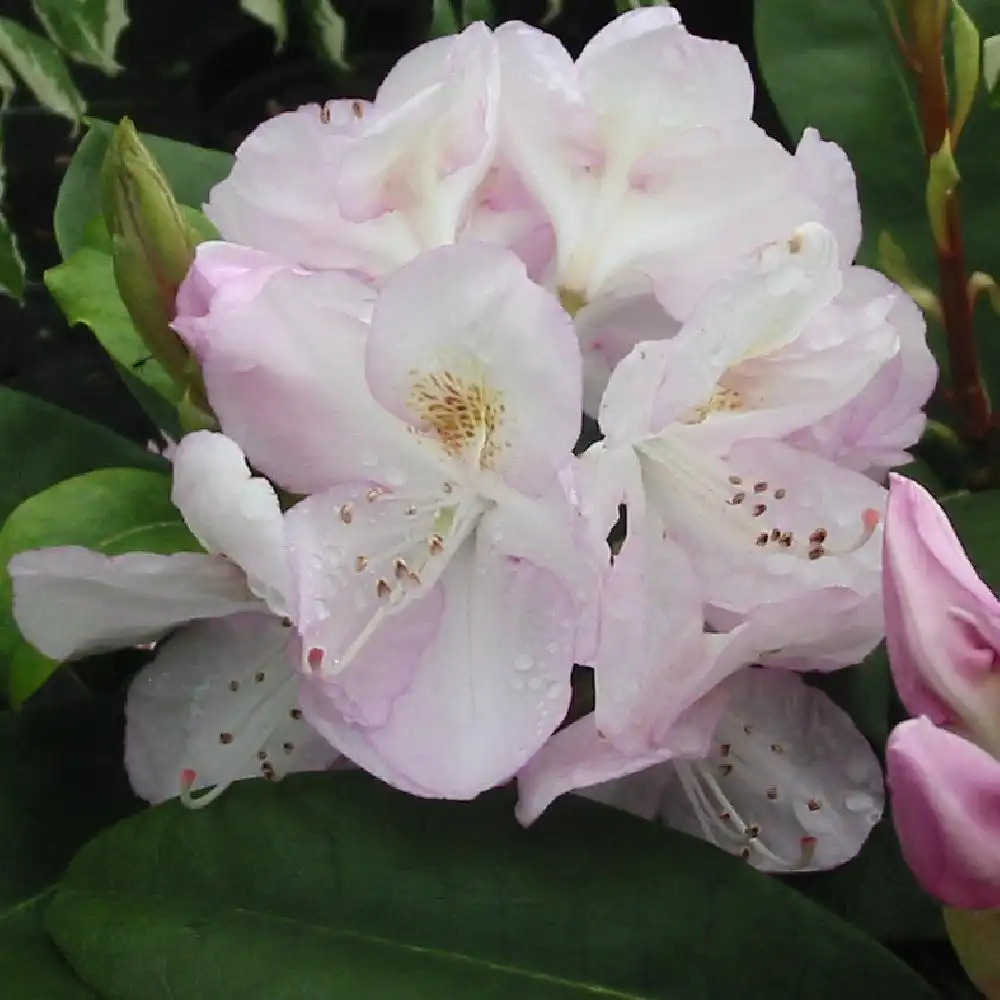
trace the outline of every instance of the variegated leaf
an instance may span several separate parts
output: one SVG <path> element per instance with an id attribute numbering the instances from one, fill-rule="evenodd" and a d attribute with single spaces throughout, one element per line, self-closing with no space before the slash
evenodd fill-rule
<path id="1" fill-rule="evenodd" d="M 34 10 L 49 36 L 71 59 L 97 68 L 109 75 L 117 74 L 123 68 L 114 57 L 119 36 L 129 22 L 124 0 L 31 0 Z"/>
<path id="2" fill-rule="evenodd" d="M 0 18 L 0 57 L 29 88 L 39 102 L 54 112 L 76 123 L 85 111 L 85 102 L 73 82 L 63 58 L 53 43 L 7 18 Z"/>

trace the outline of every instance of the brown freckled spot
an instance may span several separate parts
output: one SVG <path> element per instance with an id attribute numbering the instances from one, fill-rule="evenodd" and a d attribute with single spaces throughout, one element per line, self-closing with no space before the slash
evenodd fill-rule
<path id="1" fill-rule="evenodd" d="M 766 504 L 755 504 L 752 511 L 752 516 L 756 517 L 760 516 L 765 513 L 767 509 Z"/>
<path id="2" fill-rule="evenodd" d="M 812 798 L 807 802 L 807 806 L 810 811 L 819 811 L 822 807 L 822 803 L 818 800 L 814 798 Z"/>
<path id="3" fill-rule="evenodd" d="M 746 735 L 751 735 L 753 732 L 753 726 L 747 724 L 743 724 L 743 730 Z"/>
<path id="4" fill-rule="evenodd" d="M 778 789 L 774 786 L 770 786 L 766 791 L 766 795 L 769 800 L 773 801 L 777 800 L 778 796 Z"/>
<path id="5" fill-rule="evenodd" d="M 267 761 L 267 753 L 262 749 L 257 751 L 257 757 L 258 761 L 265 762 Z"/>
<path id="6" fill-rule="evenodd" d="M 782 534 L 780 529 L 775 528 L 771 530 L 770 539 L 776 542 L 781 540 Z"/>
<path id="7" fill-rule="evenodd" d="M 746 498 L 746 494 L 743 492 L 738 492 L 733 495 L 729 501 L 726 501 L 731 505 L 738 505 L 743 503 Z"/>
<path id="8" fill-rule="evenodd" d="M 227 732 L 223 732 L 219 734 L 219 742 L 224 745 L 232 744 L 234 738 L 232 733 Z"/>
<path id="9" fill-rule="evenodd" d="M 384 492 L 381 488 L 376 486 L 369 489 L 366 493 L 366 500 L 369 502 L 373 502 L 379 498 Z"/>
<path id="10" fill-rule="evenodd" d="M 733 764 L 722 764 L 719 769 L 720 773 L 722 777 L 728 776 L 732 772 L 733 768 Z"/>
<path id="11" fill-rule="evenodd" d="M 362 102 L 355 99 L 352 103 L 352 112 L 356 118 L 361 119 L 364 114 L 364 106 Z"/>
<path id="12" fill-rule="evenodd" d="M 383 578 L 379 578 L 376 587 L 376 591 L 378 599 L 384 599 L 391 594 L 391 585 Z"/>
<path id="13" fill-rule="evenodd" d="M 231 680 L 229 683 L 229 691 L 235 692 L 239 690 L 240 685 L 238 680 Z"/>
<path id="14" fill-rule="evenodd" d="M 261 767 L 262 774 L 265 780 L 272 781 L 276 780 L 277 775 L 273 766 L 269 763 L 264 763 Z"/>
<path id="15" fill-rule="evenodd" d="M 442 489 L 445 494 L 451 494 L 454 488 L 452 483 L 446 481 L 443 485 Z"/>
<path id="16" fill-rule="evenodd" d="M 290 718 L 296 721 L 302 720 L 303 714 L 301 710 L 297 708 L 293 708 L 289 713 Z"/>
<path id="17" fill-rule="evenodd" d="M 255 673 L 254 679 L 256 683 L 263 683 L 266 675 L 264 671 L 259 671 Z"/>
<path id="18" fill-rule="evenodd" d="M 740 855 L 743 860 L 749 860 L 751 853 L 750 848 L 746 847 L 741 850 Z"/>
<path id="19" fill-rule="evenodd" d="M 353 519 L 353 505 L 349 503 L 344 503 L 339 510 L 339 516 L 343 523 L 350 524 Z"/>
<path id="20" fill-rule="evenodd" d="M 787 495 L 787 491 L 783 488 L 779 488 L 774 491 L 773 495 L 777 499 L 783 499 Z"/>
<path id="21" fill-rule="evenodd" d="M 770 750 L 775 753 L 778 754 L 784 753 L 784 748 L 782 744 L 778 743 L 770 743 Z"/>
<path id="22" fill-rule="evenodd" d="M 358 555 L 355 560 L 354 565 L 355 571 L 360 573 L 364 571 L 368 565 L 369 559 L 363 555 Z"/>
<path id="23" fill-rule="evenodd" d="M 723 812 L 719 813 L 719 819 L 724 822 L 728 822 L 731 818 L 731 814 L 727 811 L 728 812 Z"/>
<path id="24" fill-rule="evenodd" d="M 769 537 L 767 532 L 763 532 L 757 536 L 755 543 L 758 547 L 762 547 L 766 546 Z"/>
<path id="25" fill-rule="evenodd" d="M 754 484 L 753 489 L 754 493 L 761 493 L 766 492 L 768 488 L 768 484 L 763 481 L 759 481 Z"/>
<path id="26" fill-rule="evenodd" d="M 759 838 L 761 827 L 757 824 L 751 824 L 745 827 L 745 835 L 751 840 Z"/>
<path id="27" fill-rule="evenodd" d="M 401 558 L 396 558 L 394 561 L 394 574 L 397 580 L 402 580 L 408 575 L 409 570 L 405 561 Z"/>
<path id="28" fill-rule="evenodd" d="M 730 754 L 732 748 L 730 743 L 725 743 L 720 745 L 720 755 L 727 758 Z"/>
<path id="29" fill-rule="evenodd" d="M 779 539 L 779 543 L 782 547 L 789 548 L 793 543 L 793 534 L 789 532 L 784 532 Z"/>
<path id="30" fill-rule="evenodd" d="M 827 539 L 828 533 L 826 529 L 822 528 L 818 528 L 811 533 L 809 537 L 810 544 L 821 544 Z"/>
<path id="31" fill-rule="evenodd" d="M 817 545 L 809 550 L 808 557 L 811 560 L 816 560 L 825 555 L 825 550 L 822 545 Z"/>
<path id="32" fill-rule="evenodd" d="M 293 742 L 285 742 L 282 744 L 282 748 L 285 754 L 290 754 L 295 750 Z"/>
<path id="33" fill-rule="evenodd" d="M 732 474 L 729 478 L 729 483 L 733 485 L 742 485 L 742 478 Z"/>
<path id="34" fill-rule="evenodd" d="M 322 105 L 320 109 L 320 119 L 323 124 L 329 124 L 331 118 L 331 114 L 329 109 L 326 105 Z"/>
<path id="35" fill-rule="evenodd" d="M 417 513 L 417 509 L 416 505 L 410 504 L 405 509 L 405 514 L 408 516 L 413 516 Z"/>
<path id="36" fill-rule="evenodd" d="M 428 539 L 428 547 L 431 554 L 434 555 L 440 554 L 444 548 L 444 540 L 440 534 L 432 534 Z"/>
<path id="37" fill-rule="evenodd" d="M 293 624 L 291 619 L 287 617 L 283 617 L 281 622 L 282 626 L 286 628 L 290 628 Z"/>

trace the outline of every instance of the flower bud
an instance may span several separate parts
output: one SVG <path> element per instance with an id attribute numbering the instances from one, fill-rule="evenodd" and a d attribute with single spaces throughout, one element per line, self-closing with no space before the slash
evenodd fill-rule
<path id="1" fill-rule="evenodd" d="M 171 329 L 177 290 L 193 262 L 198 237 L 186 221 L 163 173 L 142 142 L 132 122 L 124 117 L 115 129 L 104 160 L 101 177 L 104 218 L 111 238 L 114 270 L 119 293 L 138 332 L 151 354 L 176 381 L 186 387 L 198 380 L 196 364 L 182 340 Z"/>

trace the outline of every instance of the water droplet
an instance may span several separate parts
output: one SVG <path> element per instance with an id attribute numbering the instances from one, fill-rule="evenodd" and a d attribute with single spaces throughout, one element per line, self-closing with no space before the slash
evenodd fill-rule
<path id="1" fill-rule="evenodd" d="M 379 459 L 374 451 L 363 451 L 360 456 L 360 461 L 362 466 L 368 468 L 372 468 L 376 466 Z"/>
<path id="2" fill-rule="evenodd" d="M 400 468 L 391 467 L 384 472 L 383 478 L 387 484 L 396 487 L 401 486 L 405 481 L 405 474 Z"/>
<path id="3" fill-rule="evenodd" d="M 844 804 L 846 809 L 850 812 L 855 813 L 859 813 L 871 811 L 876 805 L 874 798 L 869 793 L 859 792 L 850 792 L 845 797 Z"/>
<path id="4" fill-rule="evenodd" d="M 550 683 L 546 692 L 546 696 L 550 699 L 556 699 L 561 694 L 561 687 L 556 681 L 550 682 Z"/>
<path id="5" fill-rule="evenodd" d="M 548 653 L 553 655 L 557 653 L 559 648 L 557 643 L 553 641 L 547 644 L 546 649 Z"/>
<path id="6" fill-rule="evenodd" d="M 527 684 L 528 690 L 535 692 L 540 691 L 544 684 L 542 677 L 534 676 L 528 680 Z"/>
<path id="7" fill-rule="evenodd" d="M 862 757 L 852 759 L 848 762 L 845 768 L 847 776 L 852 782 L 859 783 L 866 781 L 869 777 L 872 771 L 869 761 Z"/>
<path id="8" fill-rule="evenodd" d="M 514 661 L 514 669 L 519 672 L 526 672 L 531 670 L 534 666 L 534 661 L 530 654 L 522 653 L 517 656 Z"/>
<path id="9" fill-rule="evenodd" d="M 524 680 L 520 677 L 517 676 L 512 679 L 511 684 L 512 688 L 516 691 L 523 691 L 525 686 Z"/>

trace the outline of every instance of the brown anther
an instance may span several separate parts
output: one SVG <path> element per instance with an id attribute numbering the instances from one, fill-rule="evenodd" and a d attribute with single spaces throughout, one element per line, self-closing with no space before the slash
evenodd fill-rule
<path id="1" fill-rule="evenodd" d="M 269 763 L 265 762 L 261 767 L 262 774 L 265 780 L 272 781 L 276 780 L 276 773 L 274 767 Z"/>
<path id="2" fill-rule="evenodd" d="M 731 814 L 727 811 L 726 812 L 722 812 L 718 814 L 720 820 L 724 822 L 728 822 L 731 818 Z"/>
<path id="3" fill-rule="evenodd" d="M 376 592 L 379 599 L 384 599 L 390 595 L 392 589 L 389 583 L 383 578 L 379 578 L 376 588 Z"/>
<path id="4" fill-rule="evenodd" d="M 724 757 L 728 757 L 730 755 L 732 748 L 731 744 L 727 743 L 720 744 L 720 755 Z"/>
<path id="5" fill-rule="evenodd" d="M 810 811 L 818 811 L 822 808 L 822 803 L 818 800 L 814 798 L 812 798 L 807 802 L 807 806 Z"/>
<path id="6" fill-rule="evenodd" d="M 768 484 L 763 481 L 759 481 L 754 484 L 753 489 L 754 493 L 761 493 L 766 492 L 768 488 Z"/>
<path id="7" fill-rule="evenodd" d="M 733 764 L 722 764 L 719 769 L 720 773 L 722 777 L 728 776 L 732 772 L 733 768 Z"/>
<path id="8" fill-rule="evenodd" d="M 811 533 L 809 537 L 809 542 L 815 545 L 825 542 L 828 536 L 828 531 L 824 528 L 818 528 Z"/>
<path id="9" fill-rule="evenodd" d="M 785 488 L 779 488 L 773 491 L 773 496 L 777 499 L 783 499 L 787 494 Z"/>
<path id="10" fill-rule="evenodd" d="M 290 742 L 284 742 L 282 745 L 283 752 L 286 754 L 290 754 L 295 750 L 294 743 Z"/>
<path id="11" fill-rule="evenodd" d="M 442 489 L 445 494 L 451 494 L 454 488 L 452 483 L 447 481 L 443 484 Z"/>
<path id="12" fill-rule="evenodd" d="M 303 714 L 301 710 L 297 708 L 293 708 L 289 713 L 290 718 L 296 721 L 300 721 L 303 717 Z"/>
<path id="13" fill-rule="evenodd" d="M 763 532 L 756 537 L 755 543 L 758 547 L 762 547 L 766 546 L 769 537 L 767 532 Z"/>
<path id="14" fill-rule="evenodd" d="M 444 538 L 439 534 L 432 534 L 428 539 L 428 547 L 431 554 L 434 555 L 440 554 L 444 548 Z"/>
<path id="15" fill-rule="evenodd" d="M 222 744 L 227 745 L 232 743 L 234 738 L 232 733 L 226 732 L 221 732 L 219 735 L 219 742 Z"/>
<path id="16" fill-rule="evenodd" d="M 349 503 L 344 503 L 339 510 L 339 516 L 343 523 L 350 524 L 353 519 L 353 505 Z"/>
<path id="17" fill-rule="evenodd" d="M 362 572 L 367 568 L 369 561 L 365 555 L 358 555 L 355 560 L 354 565 L 355 572 Z"/>
<path id="18" fill-rule="evenodd" d="M 754 505 L 752 512 L 752 516 L 758 517 L 765 513 L 767 509 L 766 504 L 761 503 Z"/>
<path id="19" fill-rule="evenodd" d="M 782 536 L 782 531 L 776 528 L 771 530 L 770 537 L 771 541 L 779 542 Z"/>
<path id="20" fill-rule="evenodd" d="M 738 505 L 743 503 L 746 498 L 745 492 L 736 492 L 727 503 L 731 505 Z"/>
<path id="21" fill-rule="evenodd" d="M 760 834 L 760 826 L 757 824 L 751 824 L 746 827 L 744 832 L 747 837 L 752 840 L 758 838 Z"/>
<path id="22" fill-rule="evenodd" d="M 254 676 L 255 683 L 263 683 L 265 680 L 265 676 L 266 676 L 264 671 L 257 671 Z"/>
<path id="23" fill-rule="evenodd" d="M 331 120 L 331 113 L 329 109 L 325 104 L 320 109 L 320 119 L 323 124 L 329 124 Z"/>
<path id="24" fill-rule="evenodd" d="M 262 749 L 257 751 L 257 757 L 258 761 L 266 762 L 268 758 L 267 752 Z"/>
<path id="25" fill-rule="evenodd" d="M 394 575 L 397 580 L 402 581 L 409 573 L 408 567 L 405 561 L 401 558 L 396 558 L 394 561 Z"/>
<path id="26" fill-rule="evenodd" d="M 778 789 L 774 786 L 770 786 L 766 791 L 766 795 L 769 800 L 773 801 L 777 800 L 778 796 Z"/>
<path id="27" fill-rule="evenodd" d="M 808 551 L 808 558 L 813 561 L 818 559 L 825 555 L 825 548 L 821 545 L 816 545 Z"/>
<path id="28" fill-rule="evenodd" d="M 794 535 L 790 532 L 781 533 L 781 536 L 778 541 L 780 546 L 787 548 L 792 547 Z"/>
<path id="29" fill-rule="evenodd" d="M 742 478 L 732 474 L 729 478 L 729 483 L 733 485 L 742 485 Z"/>
<path id="30" fill-rule="evenodd" d="M 379 487 L 376 486 L 369 489 L 366 493 L 366 500 L 369 502 L 373 502 L 383 495 L 384 491 Z"/>
<path id="31" fill-rule="evenodd" d="M 356 118 L 361 119 L 364 114 L 364 104 L 358 100 L 354 100 L 352 103 L 352 112 Z"/>
<path id="32" fill-rule="evenodd" d="M 740 857 L 744 860 L 749 860 L 751 853 L 750 848 L 746 847 L 740 851 Z"/>
<path id="33" fill-rule="evenodd" d="M 746 735 L 751 735 L 753 732 L 753 726 L 748 724 L 744 724 L 742 728 Z"/>
<path id="34" fill-rule="evenodd" d="M 229 691 L 235 692 L 239 690 L 240 685 L 238 680 L 231 680 L 229 683 Z"/>
<path id="35" fill-rule="evenodd" d="M 785 749 L 782 744 L 774 742 L 770 744 L 770 749 L 773 753 L 778 754 L 783 754 Z"/>
<path id="36" fill-rule="evenodd" d="M 287 617 L 283 617 L 281 621 L 281 625 L 286 628 L 290 628 L 293 624 L 291 618 Z"/>

